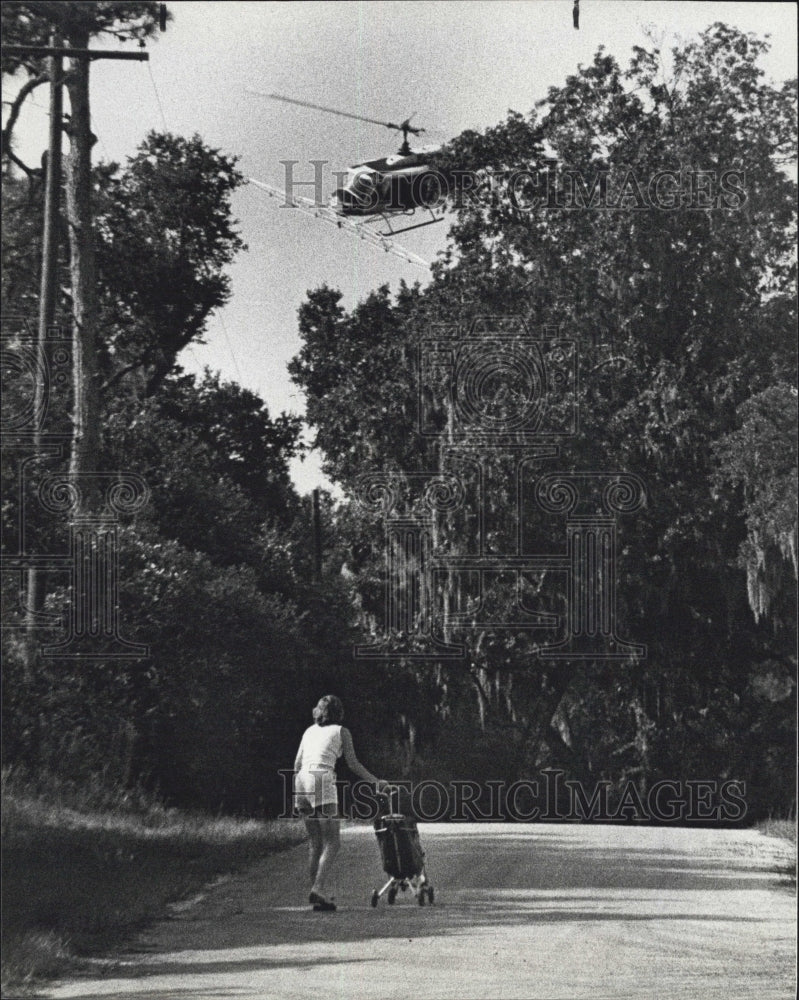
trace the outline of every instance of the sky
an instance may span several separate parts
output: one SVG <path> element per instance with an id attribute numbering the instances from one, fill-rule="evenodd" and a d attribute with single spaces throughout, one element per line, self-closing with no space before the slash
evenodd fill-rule
<path id="1" fill-rule="evenodd" d="M 796 76 L 797 23 L 794 3 L 659 2 L 655 0 L 582 0 L 579 31 L 572 26 L 572 0 L 521 0 L 517 2 L 374 0 L 342 2 L 182 2 L 167 3 L 174 21 L 149 47 L 150 62 L 96 61 L 91 66 L 91 105 L 96 159 L 124 162 L 150 129 L 200 135 L 207 144 L 239 157 L 239 168 L 246 175 L 282 189 L 285 175 L 281 160 L 296 160 L 295 180 L 313 179 L 312 160 L 326 160 L 325 194 L 335 186 L 332 171 L 396 151 L 397 134 L 379 127 L 251 96 L 246 89 L 279 93 L 377 119 L 398 121 L 414 113 L 414 123 L 429 129 L 420 142 L 442 142 L 466 129 L 481 129 L 503 120 L 510 109 L 525 113 L 582 65 L 588 65 L 601 45 L 625 67 L 634 45 L 649 45 L 648 33 L 665 49 L 690 39 L 717 20 L 771 38 L 772 50 L 761 66 L 777 82 Z M 285 369 L 300 347 L 296 313 L 308 290 L 326 283 L 341 290 L 348 309 L 381 284 L 427 282 L 427 272 L 281 204 L 250 184 L 234 195 L 233 210 L 248 250 L 229 268 L 233 296 L 223 310 L 209 319 L 206 343 L 185 349 L 179 361 L 188 372 L 201 372 L 205 365 L 259 393 L 272 413 L 304 413 L 303 397 Z M 42 87 L 16 126 L 17 151 L 36 163 L 46 143 L 47 97 Z M 428 261 L 446 245 L 446 222 L 400 236 L 402 244 Z M 328 485 L 321 472 L 318 454 L 292 464 L 292 475 L 300 492 Z"/>

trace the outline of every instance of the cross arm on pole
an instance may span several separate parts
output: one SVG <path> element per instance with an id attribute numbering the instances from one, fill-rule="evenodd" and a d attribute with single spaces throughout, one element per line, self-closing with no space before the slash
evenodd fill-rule
<path id="1" fill-rule="evenodd" d="M 101 50 L 45 46 L 27 46 L 5 45 L 2 52 L 7 55 L 18 55 L 49 56 L 58 55 L 69 58 L 106 59 L 149 61 L 149 52 L 123 52 L 111 50 Z"/>

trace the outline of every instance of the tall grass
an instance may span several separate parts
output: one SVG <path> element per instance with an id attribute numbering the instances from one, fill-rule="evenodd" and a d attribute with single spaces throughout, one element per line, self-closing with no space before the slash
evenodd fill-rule
<path id="1" fill-rule="evenodd" d="M 87 786 L 81 789 L 50 780 L 32 782 L 4 772 L 2 809 L 3 995 L 18 995 L 38 979 L 63 973 L 83 955 L 110 947 L 142 924 L 162 914 L 167 904 L 190 894 L 216 874 L 238 869 L 266 855 L 294 844 L 302 838 L 301 824 L 290 821 L 271 822 L 191 814 L 168 808 L 145 797 Z"/>

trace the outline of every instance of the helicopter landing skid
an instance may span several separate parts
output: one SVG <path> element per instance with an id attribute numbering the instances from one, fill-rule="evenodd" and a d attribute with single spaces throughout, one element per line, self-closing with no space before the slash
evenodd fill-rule
<path id="1" fill-rule="evenodd" d="M 388 231 L 381 231 L 379 235 L 385 237 L 391 237 L 406 232 L 438 223 L 444 221 L 444 214 L 442 208 L 441 213 L 437 218 L 433 209 L 428 209 L 431 218 L 423 222 L 397 229 L 392 229 L 391 224 L 390 217 L 383 215 L 382 218 L 388 228 Z"/>

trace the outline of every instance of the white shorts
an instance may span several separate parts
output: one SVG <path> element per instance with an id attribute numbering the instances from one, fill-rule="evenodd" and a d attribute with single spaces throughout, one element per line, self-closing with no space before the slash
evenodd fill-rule
<path id="1" fill-rule="evenodd" d="M 335 775 L 333 771 L 320 769 L 313 771 L 300 770 L 295 776 L 294 785 L 294 807 L 302 814 L 312 813 L 316 808 L 327 805 L 338 805 L 338 798 L 335 781 Z"/>

